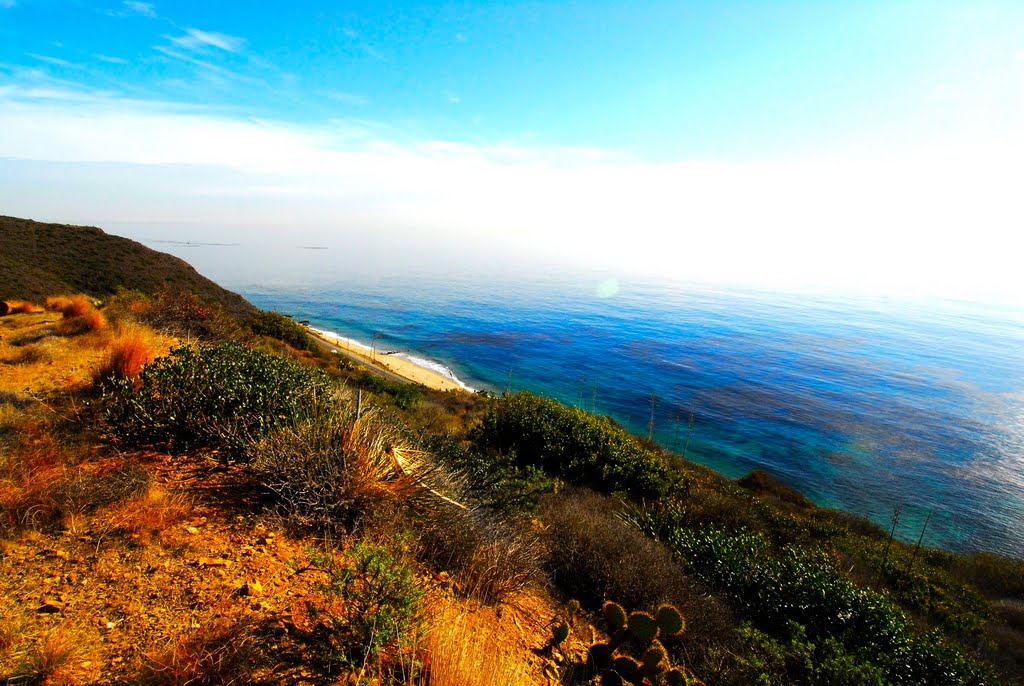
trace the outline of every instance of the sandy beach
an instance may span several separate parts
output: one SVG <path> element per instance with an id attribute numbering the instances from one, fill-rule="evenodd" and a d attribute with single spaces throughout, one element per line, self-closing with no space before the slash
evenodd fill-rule
<path id="1" fill-rule="evenodd" d="M 342 337 L 334 333 L 306 326 L 307 333 L 336 348 L 341 352 L 367 364 L 386 370 L 410 382 L 421 384 L 432 389 L 446 391 L 452 390 L 465 391 L 473 391 L 457 379 L 436 371 L 414 361 L 416 358 L 409 359 L 400 353 L 384 354 L 378 350 L 375 355 L 371 347 L 354 340 Z"/>

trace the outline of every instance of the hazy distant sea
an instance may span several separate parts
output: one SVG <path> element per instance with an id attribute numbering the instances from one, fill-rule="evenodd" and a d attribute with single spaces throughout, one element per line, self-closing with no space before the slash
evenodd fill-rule
<path id="1" fill-rule="evenodd" d="M 143 240 L 152 247 L 182 256 L 210 277 L 258 304 L 367 343 L 379 331 L 378 350 L 408 352 L 443 363 L 472 388 L 527 390 L 610 415 L 637 434 L 647 435 L 654 394 L 654 436 L 660 443 L 734 478 L 758 467 L 783 479 L 819 504 L 855 512 L 887 526 L 895 505 L 905 507 L 897 535 L 913 542 L 931 511 L 925 542 L 963 551 L 990 550 L 1024 558 L 1024 312 L 993 306 L 941 301 L 923 302 L 783 294 L 663 282 L 617 281 L 608 274 L 527 274 L 508 270 L 496 275 L 386 273 L 371 266 L 340 268 L 338 250 L 305 250 L 282 262 L 280 249 L 234 246 L 184 246 Z"/>

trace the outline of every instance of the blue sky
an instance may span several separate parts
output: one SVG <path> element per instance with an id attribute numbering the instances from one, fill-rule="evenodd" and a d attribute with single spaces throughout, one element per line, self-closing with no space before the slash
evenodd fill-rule
<path id="1" fill-rule="evenodd" d="M 483 253 L 535 255 L 689 278 L 1023 297 L 1012 254 L 1024 223 L 1014 178 L 1024 178 L 1024 4 L 1017 2 L 689 2 L 259 3 L 176 3 L 0 0 L 0 212 L 51 220 L 117 225 L 311 231 L 345 240 L 383 230 L 476 246 Z M 667 256 L 684 251 L 701 256 L 684 267 Z"/>

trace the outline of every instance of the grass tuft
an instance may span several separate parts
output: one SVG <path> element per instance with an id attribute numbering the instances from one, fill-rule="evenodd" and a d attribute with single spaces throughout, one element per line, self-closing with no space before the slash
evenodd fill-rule
<path id="1" fill-rule="evenodd" d="M 194 634 L 183 637 L 168 648 L 150 654 L 144 659 L 138 681 L 142 686 L 219 685 L 250 683 L 251 676 L 263 661 L 263 655 L 257 634 L 250 622 L 241 621 L 228 624 L 222 623 L 201 628 Z"/>
<path id="2" fill-rule="evenodd" d="M 118 379 L 137 379 L 143 367 L 154 359 L 156 353 L 152 337 L 143 329 L 136 327 L 127 327 L 121 331 L 117 338 L 113 341 L 109 355 L 100 368 L 97 375 L 97 380 Z"/>
<path id="3" fill-rule="evenodd" d="M 82 295 L 68 297 L 60 310 L 65 319 L 69 319 L 82 316 L 88 313 L 94 309 L 93 303 L 89 299 Z"/>
<path id="4" fill-rule="evenodd" d="M 470 612 L 453 604 L 436 609 L 426 641 L 424 678 L 419 682 L 427 686 L 519 686 L 535 683 L 526 664 L 508 649 L 507 643 L 493 625 L 494 617 L 487 612 Z"/>
<path id="5" fill-rule="evenodd" d="M 19 300 L 9 300 L 3 302 L 2 308 L 7 310 L 3 314 L 17 314 L 21 313 L 28 314 L 43 312 L 43 308 L 33 303 Z"/>
<path id="6" fill-rule="evenodd" d="M 78 683 L 73 674 L 73 662 L 84 652 L 82 637 L 63 627 L 59 627 L 45 634 L 41 641 L 30 647 L 12 661 L 14 665 L 13 670 L 5 675 L 1 670 L 0 675 L 6 677 L 5 683 L 22 685 L 67 684 Z"/>

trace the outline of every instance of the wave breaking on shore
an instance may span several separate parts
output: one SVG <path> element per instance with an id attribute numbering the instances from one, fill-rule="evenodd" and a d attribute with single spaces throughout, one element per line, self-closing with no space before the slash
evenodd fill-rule
<path id="1" fill-rule="evenodd" d="M 374 354 L 383 357 L 385 356 L 399 358 L 415 366 L 444 378 L 468 392 L 475 392 L 478 390 L 461 381 L 451 368 L 439 362 L 405 352 L 391 351 L 386 352 L 374 350 L 371 346 L 353 338 L 342 336 L 335 332 L 311 326 L 306 327 L 325 340 L 365 357 L 369 357 Z"/>

